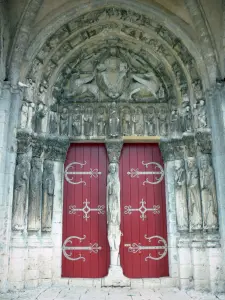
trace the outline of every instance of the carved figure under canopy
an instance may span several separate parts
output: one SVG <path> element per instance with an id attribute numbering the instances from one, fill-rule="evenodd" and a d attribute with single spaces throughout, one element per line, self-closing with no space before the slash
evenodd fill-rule
<path id="1" fill-rule="evenodd" d="M 131 114 L 129 108 L 125 108 L 123 111 L 122 118 L 122 125 L 123 135 L 127 135 L 127 136 L 131 135 L 131 131 L 132 127 L 131 122 Z"/>
<path id="2" fill-rule="evenodd" d="M 88 107 L 85 112 L 84 117 L 83 115 L 84 125 L 84 135 L 89 136 L 91 136 L 93 131 L 93 109 L 90 107 Z"/>
<path id="3" fill-rule="evenodd" d="M 132 120 L 134 124 L 134 133 L 137 135 L 143 135 L 144 133 L 144 118 L 143 113 L 141 108 L 137 108 L 136 112 L 133 116 Z"/>
<path id="4" fill-rule="evenodd" d="M 202 198 L 203 220 L 203 228 L 207 230 L 211 230 L 219 228 L 218 227 L 218 210 L 216 192 L 215 182 L 214 175 L 214 171 L 211 165 L 210 159 L 209 156 L 205 156 L 200 159 L 200 176 L 201 194 Z"/>
<path id="5" fill-rule="evenodd" d="M 179 231 L 187 231 L 188 229 L 188 214 L 187 199 L 186 178 L 186 173 L 185 169 L 184 162 L 183 160 L 176 160 L 175 163 L 175 185 L 176 191 L 175 189 L 176 201 L 176 206 L 177 226 Z"/>
<path id="6" fill-rule="evenodd" d="M 190 225 L 190 229 L 193 230 L 198 230 L 202 229 L 202 221 L 201 200 L 200 193 L 199 180 L 199 176 L 198 169 L 196 163 L 195 158 L 188 158 L 187 163 L 187 183 L 188 201 L 189 213 Z"/>
<path id="7" fill-rule="evenodd" d="M 49 161 L 45 161 L 44 165 L 43 178 L 43 188 L 42 213 L 42 217 L 41 221 L 42 225 L 42 231 L 47 231 L 45 232 L 51 231 L 52 225 L 53 204 L 54 193 L 55 185 L 55 179 L 53 171 L 54 167 L 53 162 Z"/>
<path id="8" fill-rule="evenodd" d="M 120 121 L 117 107 L 115 102 L 113 102 L 110 108 L 109 113 L 109 136 L 111 137 L 115 137 L 119 136 L 120 132 Z"/>
<path id="9" fill-rule="evenodd" d="M 14 194 L 13 203 L 12 224 L 12 229 L 15 230 L 24 230 L 25 218 L 25 212 L 26 202 L 28 190 L 29 168 L 30 166 L 29 162 L 28 157 L 26 154 L 22 154 L 17 156 L 17 163 L 15 173 Z"/>
<path id="10" fill-rule="evenodd" d="M 82 131 L 82 116 L 79 108 L 76 108 L 72 116 L 72 135 L 75 136 L 80 136 Z"/>
<path id="11" fill-rule="evenodd" d="M 104 136 L 106 133 L 106 118 L 105 111 L 104 107 L 100 107 L 97 112 L 97 135 L 100 136 Z"/>
<path id="12" fill-rule="evenodd" d="M 156 135 L 156 118 L 155 111 L 153 107 L 149 107 L 151 108 L 148 108 L 148 110 L 145 115 L 145 121 L 147 133 L 147 135 L 151 136 L 152 135 Z"/>
<path id="13" fill-rule="evenodd" d="M 63 135 L 68 135 L 69 129 L 69 115 L 68 110 L 67 108 L 63 108 L 62 112 L 60 116 L 60 134 Z"/>

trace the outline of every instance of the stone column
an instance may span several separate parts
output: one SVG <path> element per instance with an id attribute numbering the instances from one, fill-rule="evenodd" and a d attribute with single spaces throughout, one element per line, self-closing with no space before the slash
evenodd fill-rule
<path id="1" fill-rule="evenodd" d="M 123 275 L 122 269 L 120 265 L 120 260 L 119 253 L 121 238 L 120 224 L 121 220 L 120 199 L 120 191 L 119 168 L 119 161 L 121 150 L 124 143 L 120 140 L 111 140 L 106 143 L 106 145 L 109 161 L 109 166 L 107 180 L 107 220 L 108 236 L 108 240 L 110 248 L 110 263 L 109 272 L 107 277 L 103 279 L 103 286 L 129 286 L 129 279 L 125 278 Z"/>
<path id="2" fill-rule="evenodd" d="M 171 139 L 173 140 L 162 139 L 160 142 L 160 147 L 163 156 L 165 167 L 166 192 L 167 204 L 167 219 L 168 241 L 169 268 L 171 277 L 177 278 L 179 286 L 182 288 L 191 288 L 193 284 L 191 279 L 193 275 L 191 256 L 189 232 L 188 231 L 189 227 L 187 194 L 186 179 L 186 174 L 184 156 L 184 152 L 185 148 L 183 140 L 179 139 Z"/>

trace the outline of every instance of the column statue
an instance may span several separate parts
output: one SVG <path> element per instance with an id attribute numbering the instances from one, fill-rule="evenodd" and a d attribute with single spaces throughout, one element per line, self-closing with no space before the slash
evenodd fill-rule
<path id="1" fill-rule="evenodd" d="M 28 156 L 25 154 L 20 154 L 17 158 L 17 163 L 15 172 L 14 193 L 13 205 L 12 222 L 12 229 L 15 230 L 22 230 L 24 229 L 25 217 L 25 212 L 27 195 L 28 189 L 29 169 L 30 165 L 29 163 Z"/>
<path id="2" fill-rule="evenodd" d="M 176 200 L 176 208 L 177 222 L 178 230 L 181 231 L 187 231 L 188 229 L 188 214 L 187 199 L 186 178 L 184 162 L 183 160 L 176 160 L 175 163 L 175 184 L 176 192 L 175 190 Z"/>
<path id="3" fill-rule="evenodd" d="M 217 229 L 218 227 L 218 214 L 217 201 L 215 184 L 214 175 L 214 171 L 211 165 L 211 164 L 209 156 L 205 156 L 200 159 L 200 174 L 201 194 L 202 198 L 203 220 L 203 229 L 210 230 Z"/>
<path id="4" fill-rule="evenodd" d="M 28 213 L 28 231 L 38 231 L 40 228 L 40 213 L 42 194 L 42 164 L 41 159 L 37 158 L 33 158 L 31 162 L 31 167 L 29 189 Z"/>
<path id="5" fill-rule="evenodd" d="M 198 169 L 196 163 L 195 158 L 188 158 L 187 163 L 187 183 L 188 201 L 189 213 L 190 225 L 190 229 L 193 230 L 198 230 L 202 229 L 202 223 L 201 202 L 200 192 L 199 181 L 199 176 Z"/>
<path id="6" fill-rule="evenodd" d="M 42 204 L 42 220 L 41 218 L 42 231 L 47 231 L 45 232 L 51 231 L 52 225 L 53 204 L 54 192 L 55 186 L 55 182 L 54 171 L 53 173 L 54 166 L 53 162 L 49 161 L 45 161 L 43 171 L 43 178 L 42 185 L 43 183 L 42 197 L 43 195 Z"/>

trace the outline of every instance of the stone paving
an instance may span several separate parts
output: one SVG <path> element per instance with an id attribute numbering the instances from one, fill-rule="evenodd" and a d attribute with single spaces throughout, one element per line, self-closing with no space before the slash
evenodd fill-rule
<path id="1" fill-rule="evenodd" d="M 50 287 L 50 288 L 30 290 L 27 290 L 23 292 L 0 294 L 0 300 L 12 300 L 16 299 L 31 300 L 58 300 L 62 299 L 67 300 L 130 300 L 196 300 L 225 300 L 225 294 L 212 295 L 214 294 L 196 292 L 191 290 L 187 291 L 181 291 L 175 288 L 171 289 L 141 289 L 119 288 L 105 288 L 97 289 L 93 288 L 69 287 L 71 288 Z"/>

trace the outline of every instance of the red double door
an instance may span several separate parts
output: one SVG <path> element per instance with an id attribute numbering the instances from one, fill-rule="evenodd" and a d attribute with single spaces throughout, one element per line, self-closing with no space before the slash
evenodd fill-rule
<path id="1" fill-rule="evenodd" d="M 144 278 L 168 276 L 168 266 L 166 220 L 165 190 L 163 164 L 159 148 L 157 144 L 138 145 L 134 144 L 125 144 L 122 150 L 119 169 L 121 188 L 121 229 L 122 233 L 120 251 L 121 265 L 124 275 L 129 278 Z M 65 164 L 64 183 L 63 226 L 62 267 L 62 277 L 83 278 L 101 278 L 107 275 L 110 262 L 110 251 L 107 236 L 106 192 L 108 165 L 107 154 L 104 144 L 72 144 L 68 152 Z"/>

